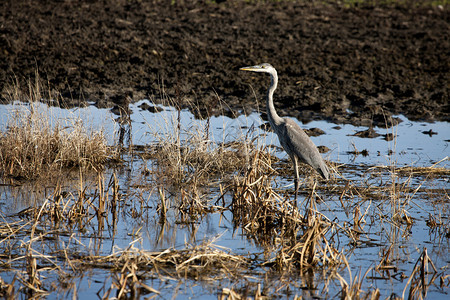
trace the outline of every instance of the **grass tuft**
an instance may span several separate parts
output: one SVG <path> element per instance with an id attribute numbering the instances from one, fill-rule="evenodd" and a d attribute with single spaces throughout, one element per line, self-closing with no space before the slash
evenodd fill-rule
<path id="1" fill-rule="evenodd" d="M 52 116 L 50 107 L 40 101 L 51 96 L 50 92 L 44 96 L 41 85 L 38 80 L 34 85 L 29 85 L 27 94 L 15 92 L 10 94 L 11 100 L 20 100 L 15 105 L 9 116 L 8 124 L 5 129 L 0 132 L 0 175 L 17 179 L 36 179 L 40 177 L 59 176 L 61 169 L 79 168 L 100 171 L 110 156 L 110 150 L 107 145 L 105 136 L 102 130 L 87 129 L 83 121 L 75 116 L 69 119 L 57 120 Z"/>

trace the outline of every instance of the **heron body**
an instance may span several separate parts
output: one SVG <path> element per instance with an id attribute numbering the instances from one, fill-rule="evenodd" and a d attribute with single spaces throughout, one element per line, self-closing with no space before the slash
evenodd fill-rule
<path id="1" fill-rule="evenodd" d="M 240 68 L 240 70 L 247 71 L 268 73 L 271 77 L 271 83 L 267 93 L 267 97 L 266 102 L 268 119 L 271 127 L 278 136 L 280 143 L 291 159 L 293 163 L 296 177 L 295 184 L 296 196 L 297 194 L 299 181 L 298 164 L 300 162 L 306 163 L 312 167 L 325 179 L 329 179 L 329 171 L 327 166 L 315 145 L 309 137 L 300 127 L 295 121 L 289 118 L 281 118 L 276 111 L 273 102 L 273 95 L 278 83 L 278 78 L 276 69 L 268 63 L 262 63 L 264 64 Z"/>

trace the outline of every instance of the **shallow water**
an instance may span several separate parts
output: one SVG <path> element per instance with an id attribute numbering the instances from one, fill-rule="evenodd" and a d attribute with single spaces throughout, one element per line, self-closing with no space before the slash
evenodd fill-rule
<path id="1" fill-rule="evenodd" d="M 445 122 L 416 122 L 410 121 L 403 116 L 393 116 L 402 120 L 399 125 L 389 128 L 381 128 L 375 127 L 375 131 L 381 135 L 375 138 L 362 138 L 352 135 L 369 128 L 355 126 L 348 124 L 335 124 L 322 121 L 313 121 L 304 125 L 299 122 L 302 128 L 321 128 L 326 134 L 311 138 L 317 145 L 325 145 L 332 150 L 324 156 L 328 159 L 344 163 L 360 163 L 370 165 L 388 165 L 393 162 L 400 166 L 404 165 L 417 166 L 428 166 L 444 158 L 450 154 L 449 144 L 450 140 L 450 125 Z M 138 108 L 143 103 L 147 103 L 153 106 L 147 99 L 130 105 L 131 113 L 133 145 L 146 145 L 159 141 L 154 136 L 161 136 L 172 132 L 178 117 L 178 111 L 173 107 L 156 105 L 163 110 L 157 114 Z M 224 116 L 210 118 L 210 138 L 215 142 L 226 142 L 235 140 L 237 136 L 244 134 L 248 128 L 254 127 L 259 135 L 268 135 L 263 140 L 268 144 L 280 147 L 277 137 L 272 133 L 257 129 L 266 122 L 261 119 L 259 113 L 253 113 L 247 116 L 241 115 L 234 119 Z M 99 109 L 93 106 L 83 108 L 63 109 L 56 107 L 47 107 L 42 104 L 43 109 L 48 109 L 50 114 L 56 119 L 73 121 L 82 119 L 87 127 L 103 128 L 111 145 L 116 142 L 118 125 L 114 120 L 119 117 L 111 113 L 110 109 Z M 188 110 L 182 110 L 180 117 L 182 128 L 187 129 L 202 130 L 205 126 L 207 120 L 196 120 Z M 23 109 L 27 110 L 26 105 L 18 102 L 14 104 L 0 105 L 0 126 L 4 129 L 12 110 Z M 347 151 L 354 151 L 356 147 L 359 151 L 368 150 L 369 156 L 359 156 L 349 155 Z M 394 134 L 396 138 L 390 142 L 384 139 L 384 134 Z M 280 152 L 279 157 L 286 157 L 285 152 Z M 432 130 L 432 135 L 423 133 Z M 389 155 L 390 151 L 394 151 L 394 155 Z"/>
<path id="2" fill-rule="evenodd" d="M 429 215 L 439 216 L 445 222 L 449 222 L 448 195 L 444 204 L 430 196 L 430 189 L 449 189 L 448 176 L 432 178 L 428 180 L 421 176 L 412 178 L 400 177 L 397 184 L 414 189 L 420 185 L 427 189 L 399 195 L 399 197 L 411 197 L 404 207 L 415 222 L 411 228 L 380 221 L 384 215 L 388 216 L 396 204 L 390 202 L 387 195 L 371 199 L 352 196 L 343 204 L 338 196 L 319 190 L 319 195 L 324 201 L 318 203 L 318 210 L 341 227 L 351 226 L 353 209 L 359 205 L 361 212 L 368 211 L 363 228 L 365 232 L 356 242 L 341 233 L 334 236 L 335 247 L 346 254 L 353 276 L 379 264 L 380 254 L 389 244 L 393 245 L 392 258 L 396 265 L 395 276 L 379 279 L 380 274 L 370 270 L 361 289 L 379 288 L 383 299 L 394 293 L 401 296 L 407 280 L 401 278 L 401 274 L 409 276 L 425 246 L 428 250 L 428 254 L 441 273 L 448 274 L 449 262 L 449 240 L 444 235 L 430 229 L 425 222 Z M 123 214 L 119 215 L 116 227 L 107 226 L 100 233 L 95 222 L 81 231 L 56 237 L 58 247 L 70 245 L 72 251 L 93 252 L 97 255 L 109 255 L 117 249 L 125 249 L 131 244 L 141 249 L 155 251 L 169 248 L 184 249 L 186 244 L 200 244 L 205 240 L 215 239 L 214 244 L 228 248 L 230 252 L 239 255 L 252 255 L 258 260 L 269 250 L 243 234 L 243 228 L 234 228 L 231 210 L 211 212 L 192 222 L 182 223 L 176 211 L 169 209 L 166 222 L 162 224 L 156 209 L 160 201 L 157 191 L 151 187 L 153 183 L 142 175 L 143 169 L 150 164 L 135 156 L 126 156 L 126 168 L 117 171 L 120 189 L 125 198 Z M 332 150 L 323 156 L 333 162 L 345 165 L 342 175 L 361 187 L 380 186 L 391 179 L 388 167 L 417 166 L 429 167 L 449 155 L 450 125 L 443 122 L 428 123 L 412 122 L 401 116 L 397 116 L 404 121 L 397 126 L 388 129 L 374 128 L 380 134 L 393 133 L 397 137 L 391 141 L 384 140 L 382 135 L 376 138 L 360 138 L 352 135 L 367 128 L 348 125 L 339 125 L 316 121 L 305 125 L 300 124 L 302 128 L 320 127 L 326 134 L 311 138 L 317 145 L 325 145 Z M 202 134 L 214 145 L 236 140 L 249 132 L 257 138 L 256 143 L 274 145 L 274 154 L 282 159 L 287 159 L 286 154 L 281 150 L 276 136 L 259 128 L 264 122 L 257 113 L 232 119 L 225 117 L 213 117 L 208 120 L 197 120 L 186 110 L 179 112 L 173 107 L 158 106 L 164 110 L 159 113 L 151 113 L 138 108 L 145 100 L 131 105 L 131 139 L 134 146 L 145 146 L 157 143 L 166 135 L 170 137 L 180 121 L 182 141 L 192 138 L 192 134 Z M 240 283 L 224 278 L 216 284 L 190 280 L 155 279 L 146 280 L 147 284 L 160 291 L 164 298 L 172 297 L 212 299 L 224 287 L 245 288 L 246 283 Z M 117 143 L 119 126 L 110 110 L 90 107 L 65 110 L 41 104 L 40 109 L 49 111 L 52 118 L 63 120 L 70 126 L 81 118 L 87 127 L 102 128 L 111 146 Z M 30 206 L 42 204 L 52 193 L 52 188 L 36 187 L 31 185 L 13 186 L 1 186 L 0 207 L 2 216 L 10 216 Z M 105 286 L 110 286 L 109 271 L 94 269 L 76 280 L 78 297 L 97 298 L 95 293 Z M 322 274 L 319 270 L 312 278 L 318 291 L 307 289 L 295 280 L 288 285 L 292 296 L 296 294 L 305 297 L 335 297 L 340 289 L 338 282 L 328 288 L 325 296 L 318 293 L 323 286 Z M 254 270 L 255 278 L 247 281 L 270 287 L 283 286 L 281 278 L 273 278 L 270 283 L 263 277 L 267 270 L 259 267 Z M 26 104 L 0 105 L 0 128 L 5 128 L 12 111 L 27 109 Z M 282 175 L 273 179 L 274 188 L 279 191 L 293 188 L 292 179 Z M 428 299 L 438 299 L 449 293 L 449 289 L 433 286 L 428 291 Z M 214 203 L 220 195 L 218 187 L 206 190 L 207 201 Z M 387 166 L 386 170 L 375 175 L 367 171 L 375 166 Z M 5 281 L 11 282 L 15 272 L 8 271 L 0 274 Z M 368 156 L 349 154 L 355 150 L 368 150 Z M 350 283 L 349 271 L 344 268 L 339 273 Z M 104 176 L 106 181 L 110 180 L 113 170 L 108 170 Z M 227 194 L 223 199 L 226 204 L 231 204 L 231 195 Z M 439 163 L 440 167 L 448 168 L 450 163 L 446 160 Z M 430 136 L 421 132 L 431 130 L 439 134 Z M 179 197 L 169 195 L 170 201 L 179 201 Z M 278 295 L 289 295 L 284 287 Z M 300 208 L 305 199 L 304 195 L 299 198 Z M 94 186 L 86 192 L 95 194 Z M 49 281 L 56 276 L 49 271 Z M 337 181 L 336 186 L 343 186 L 342 182 Z"/>

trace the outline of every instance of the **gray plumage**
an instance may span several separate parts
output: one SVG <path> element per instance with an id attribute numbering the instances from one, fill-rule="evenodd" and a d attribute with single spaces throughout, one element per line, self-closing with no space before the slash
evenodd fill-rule
<path id="1" fill-rule="evenodd" d="M 280 143 L 291 159 L 293 163 L 296 177 L 295 184 L 296 196 L 297 194 L 299 181 L 298 162 L 303 162 L 311 166 L 325 179 L 329 179 L 329 171 L 327 166 L 315 145 L 309 137 L 300 127 L 295 121 L 289 118 L 281 118 L 276 111 L 273 102 L 273 95 L 276 88 L 277 88 L 278 78 L 276 69 L 268 63 L 262 63 L 264 64 L 240 68 L 240 70 L 247 71 L 268 73 L 271 77 L 271 84 L 267 93 L 267 113 L 270 125 L 279 138 Z"/>

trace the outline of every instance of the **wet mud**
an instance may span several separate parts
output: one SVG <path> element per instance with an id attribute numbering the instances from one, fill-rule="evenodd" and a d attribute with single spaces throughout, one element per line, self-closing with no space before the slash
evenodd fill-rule
<path id="1" fill-rule="evenodd" d="M 244 1 L 153 1 L 17 1 L 8 0 L 0 2 L 0 88 L 2 99 L 6 100 L 12 85 L 26 86 L 26 82 L 35 78 L 37 72 L 50 88 L 59 92 L 68 106 L 91 100 L 97 107 L 107 107 L 147 98 L 158 102 L 167 95 L 182 107 L 192 107 L 197 116 L 248 113 L 255 110 L 265 111 L 263 98 L 269 81 L 268 76 L 240 72 L 238 67 L 268 62 L 277 68 L 280 80 L 275 103 L 281 116 L 289 115 L 305 122 L 318 119 L 368 126 L 386 126 L 392 114 L 403 114 L 412 120 L 449 121 L 450 17 L 448 6 L 421 4 L 413 1 L 400 4 L 348 5 L 335 1 L 311 3 L 307 1 L 268 1 L 264 3 L 248 3 Z"/>

